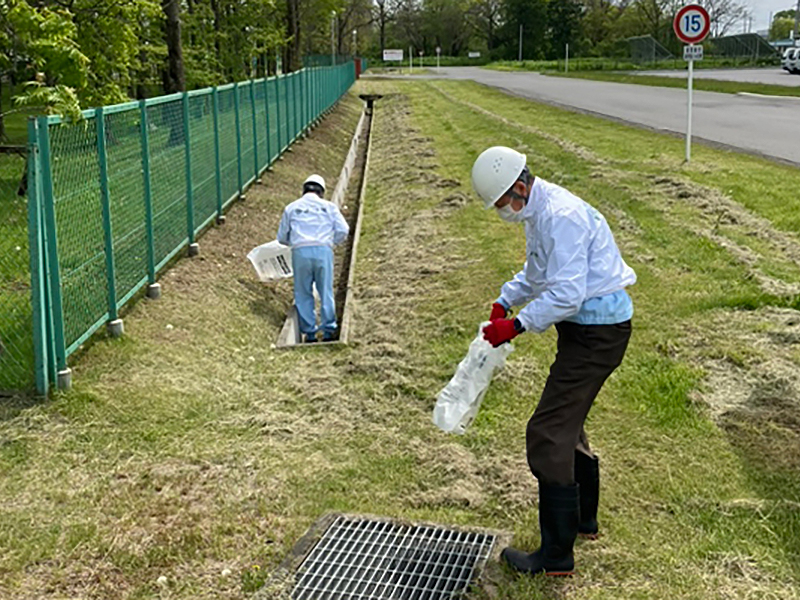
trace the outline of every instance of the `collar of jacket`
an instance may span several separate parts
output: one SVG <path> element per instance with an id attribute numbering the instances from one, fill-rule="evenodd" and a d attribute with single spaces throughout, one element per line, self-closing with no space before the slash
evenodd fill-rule
<path id="1" fill-rule="evenodd" d="M 539 177 L 535 177 L 527 202 L 522 212 L 523 214 L 523 219 L 531 218 L 534 214 L 540 197 L 543 192 L 543 186 L 542 181 Z"/>

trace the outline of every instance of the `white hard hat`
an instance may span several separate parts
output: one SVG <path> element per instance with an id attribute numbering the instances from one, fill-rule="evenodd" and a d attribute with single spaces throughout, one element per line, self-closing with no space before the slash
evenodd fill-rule
<path id="1" fill-rule="evenodd" d="M 317 174 L 312 174 L 304 181 L 303 186 L 307 184 L 315 184 L 321 187 L 324 193 L 326 188 L 325 183 L 323 177 Z"/>
<path id="2" fill-rule="evenodd" d="M 486 209 L 491 208 L 504 193 L 508 191 L 517 180 L 526 166 L 526 156 L 510 148 L 502 146 L 495 146 L 486 150 L 478 157 L 473 166 L 471 176 L 473 188 L 483 201 Z"/>

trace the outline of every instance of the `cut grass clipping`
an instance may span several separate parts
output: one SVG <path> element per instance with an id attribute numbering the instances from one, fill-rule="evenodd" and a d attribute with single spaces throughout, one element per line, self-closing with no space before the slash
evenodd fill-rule
<path id="1" fill-rule="evenodd" d="M 0 596 L 5 598 L 62 597 L 111 598 L 245 598 L 258 589 L 310 524 L 326 512 L 361 513 L 512 531 L 518 547 L 532 549 L 538 544 L 536 489 L 524 457 L 524 432 L 554 357 L 554 333 L 518 337 L 506 369 L 492 384 L 476 421 L 464 437 L 445 436 L 430 423 L 434 397 L 451 376 L 503 283 L 522 265 L 524 233 L 483 210 L 468 186 L 473 157 L 489 145 L 506 144 L 526 152 L 536 173 L 579 194 L 605 213 L 639 281 L 631 290 L 636 308 L 634 335 L 626 360 L 599 396 L 586 427 L 603 469 L 600 515 L 603 538 L 576 547 L 578 575 L 566 581 L 519 578 L 493 563 L 472 598 L 678 599 L 797 598 L 800 569 L 799 315 L 794 306 L 800 280 L 797 200 L 800 172 L 759 159 L 697 146 L 692 166 L 681 166 L 683 141 L 509 97 L 471 83 L 362 81 L 355 91 L 388 94 L 376 107 L 369 179 L 356 275 L 353 347 L 276 352 L 271 347 L 291 303 L 291 281 L 261 286 L 243 257 L 250 248 L 273 237 L 285 202 L 294 199 L 306 174 L 317 170 L 333 184 L 358 116 L 359 104 L 352 96 L 229 215 L 228 224 L 205 235 L 200 258 L 182 261 L 163 278 L 165 297 L 157 303 L 139 303 L 127 314 L 125 339 L 98 341 L 75 362 L 75 389 L 43 405 L 6 408 L 0 430 Z"/>

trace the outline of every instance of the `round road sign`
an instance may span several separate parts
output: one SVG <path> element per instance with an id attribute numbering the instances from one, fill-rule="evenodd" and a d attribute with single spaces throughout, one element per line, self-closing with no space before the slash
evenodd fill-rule
<path id="1" fill-rule="evenodd" d="M 695 44 L 704 40 L 709 33 L 710 25 L 710 20 L 708 12 L 701 6 L 695 4 L 691 4 L 683 7 L 676 13 L 673 24 L 674 31 L 679 39 L 687 44 Z"/>

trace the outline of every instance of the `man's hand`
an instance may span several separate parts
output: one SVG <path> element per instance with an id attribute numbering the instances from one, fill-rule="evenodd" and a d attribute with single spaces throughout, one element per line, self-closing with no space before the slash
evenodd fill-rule
<path id="1" fill-rule="evenodd" d="M 493 347 L 497 347 L 506 342 L 511 340 L 524 331 L 524 329 L 517 319 L 497 319 L 492 321 L 489 325 L 485 327 L 483 331 L 484 335 L 484 339 L 488 341 Z"/>
<path id="2" fill-rule="evenodd" d="M 492 306 L 491 315 L 490 313 L 489 321 L 494 321 L 498 319 L 505 319 L 507 315 L 507 310 L 500 302 L 495 302 Z"/>

